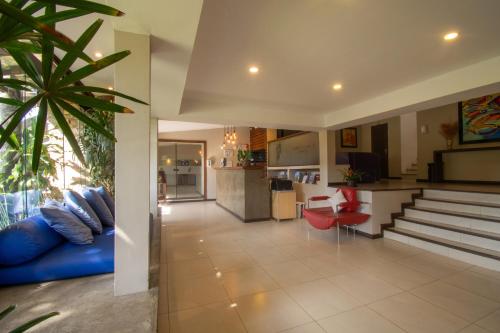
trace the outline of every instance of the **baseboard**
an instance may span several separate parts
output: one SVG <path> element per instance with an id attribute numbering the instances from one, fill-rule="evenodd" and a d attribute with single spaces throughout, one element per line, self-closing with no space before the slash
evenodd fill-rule
<path id="1" fill-rule="evenodd" d="M 254 222 L 264 221 L 268 221 L 272 218 L 271 217 L 261 218 L 250 219 L 246 219 L 237 214 L 225 207 L 219 203 L 216 202 L 216 205 L 220 207 L 235 217 L 241 221 L 245 223 Z"/>

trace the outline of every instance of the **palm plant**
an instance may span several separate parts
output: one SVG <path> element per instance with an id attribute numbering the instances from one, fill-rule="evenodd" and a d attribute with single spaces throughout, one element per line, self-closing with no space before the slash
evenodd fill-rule
<path id="1" fill-rule="evenodd" d="M 94 94 L 108 94 L 121 97 L 137 103 L 147 104 L 139 100 L 121 93 L 94 86 L 85 86 L 81 81 L 128 56 L 131 51 L 121 51 L 95 61 L 85 54 L 84 50 L 104 22 L 99 18 L 74 42 L 56 30 L 56 23 L 91 13 L 99 13 L 116 16 L 124 15 L 119 10 L 100 4 L 84 0 L 13 0 L 9 2 L 0 0 L 0 47 L 8 52 L 28 77 L 25 81 L 3 77 L 0 64 L 0 88 L 29 92 L 33 95 L 24 101 L 12 98 L 0 98 L 0 103 L 16 107 L 0 124 L 0 149 L 6 143 L 14 147 L 19 145 L 15 132 L 16 128 L 31 109 L 38 105 L 32 159 L 32 169 L 35 174 L 39 168 L 44 136 L 49 111 L 65 136 L 79 160 L 85 165 L 85 158 L 70 126 L 64 111 L 109 139 L 115 141 L 115 135 L 89 116 L 89 109 L 98 108 L 103 112 L 132 113 L 130 109 L 114 103 L 100 99 Z M 72 71 L 78 58 L 87 61 L 85 65 Z M 65 53 L 60 60 L 55 54 L 56 48 Z M 57 10 L 56 4 L 70 9 Z"/>

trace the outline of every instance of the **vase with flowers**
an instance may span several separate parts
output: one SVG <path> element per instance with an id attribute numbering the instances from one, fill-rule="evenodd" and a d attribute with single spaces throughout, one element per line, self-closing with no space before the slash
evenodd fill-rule
<path id="1" fill-rule="evenodd" d="M 448 150 L 452 150 L 453 148 L 453 143 L 454 139 L 458 132 L 458 126 L 457 122 L 452 122 L 450 123 L 444 123 L 440 125 L 440 129 L 439 133 L 446 139 L 446 145 Z"/>
<path id="2" fill-rule="evenodd" d="M 362 181 L 362 172 L 358 170 L 355 170 L 349 167 L 348 169 L 344 169 L 339 171 L 343 174 L 343 178 L 346 182 L 348 186 L 352 187 L 356 187 L 358 182 Z"/>

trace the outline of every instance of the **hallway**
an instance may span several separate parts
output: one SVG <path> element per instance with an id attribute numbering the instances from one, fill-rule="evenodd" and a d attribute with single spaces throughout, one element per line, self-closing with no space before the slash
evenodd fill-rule
<path id="1" fill-rule="evenodd" d="M 286 332 L 290 333 L 343 332 L 500 332 L 500 274 L 427 252 L 389 240 L 379 239 L 375 240 L 343 234 L 340 246 L 335 242 L 334 231 L 310 231 L 305 220 L 274 222 L 243 223 L 211 202 L 162 205 L 162 257 L 158 324 L 160 332 L 219 332 Z"/>

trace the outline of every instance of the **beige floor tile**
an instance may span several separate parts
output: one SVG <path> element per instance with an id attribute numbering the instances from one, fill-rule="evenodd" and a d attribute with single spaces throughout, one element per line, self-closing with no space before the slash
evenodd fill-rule
<path id="1" fill-rule="evenodd" d="M 402 292 L 402 290 L 393 286 L 390 284 L 372 275 L 359 271 L 354 271 L 341 275 L 330 277 L 329 280 L 342 289 L 346 291 L 365 304 L 367 304 L 387 297 Z"/>
<path id="2" fill-rule="evenodd" d="M 170 280 L 168 287 L 169 309 L 170 312 L 197 307 L 216 302 L 229 301 L 226 292 L 223 287 L 220 279 L 218 279 L 214 276 L 206 276 L 204 277 L 187 280 L 182 279 Z"/>
<path id="3" fill-rule="evenodd" d="M 406 266 L 431 276 L 438 278 L 440 278 L 451 275 L 464 270 L 471 266 L 467 264 L 442 256 L 434 254 L 427 253 L 423 253 L 403 259 L 398 262 Z"/>
<path id="4" fill-rule="evenodd" d="M 194 246 L 178 246 L 180 247 L 168 248 L 166 251 L 166 255 L 161 255 L 161 262 L 166 264 L 167 260 L 169 261 L 173 261 L 193 259 L 200 258 L 206 258 L 207 254 L 203 250 L 202 248 Z"/>
<path id="5" fill-rule="evenodd" d="M 500 302 L 500 280 L 490 278 L 484 275 L 470 271 L 466 271 L 444 278 L 443 281 L 476 294 L 497 302 Z"/>
<path id="6" fill-rule="evenodd" d="M 238 304 L 237 309 L 244 323 L 246 328 L 249 333 L 269 333 L 282 331 L 286 329 L 295 327 L 313 321 L 282 289 L 273 291 L 255 294 L 241 297 L 234 301 Z"/>
<path id="7" fill-rule="evenodd" d="M 254 267 L 256 264 L 249 255 L 244 252 L 235 252 L 231 253 L 214 255 L 210 256 L 212 262 L 216 269 L 222 272 L 225 272 L 233 270 L 239 270 L 247 268 Z"/>
<path id="8" fill-rule="evenodd" d="M 434 281 L 436 278 L 403 265 L 396 262 L 384 262 L 368 266 L 367 267 L 360 269 L 368 272 L 385 281 L 401 289 L 405 290 L 412 289 L 418 286 Z"/>
<path id="9" fill-rule="evenodd" d="M 290 287 L 285 290 L 308 314 L 316 320 L 326 317 L 361 306 L 361 302 L 342 289 L 325 279 L 322 279 L 304 283 Z"/>
<path id="10" fill-rule="evenodd" d="M 318 279 L 322 277 L 322 275 L 312 270 L 299 261 L 297 260 L 293 260 L 285 262 L 262 266 L 262 267 L 279 285 L 283 287 L 301 283 Z"/>
<path id="11" fill-rule="evenodd" d="M 170 314 L 170 333 L 242 333 L 246 332 L 244 327 L 235 308 L 231 308 L 229 303 L 218 303 L 192 309 L 175 312 Z"/>
<path id="12" fill-rule="evenodd" d="M 262 269 L 258 267 L 254 267 L 246 269 L 238 270 L 226 272 L 222 274 L 222 279 L 226 290 L 231 298 L 235 298 L 241 296 L 250 294 L 278 289 L 279 285 Z"/>
<path id="13" fill-rule="evenodd" d="M 283 331 L 279 332 L 282 333 L 325 333 L 325 329 L 324 331 L 318 324 L 313 322 L 313 323 L 304 324 L 291 329 L 287 329 Z"/>
<path id="14" fill-rule="evenodd" d="M 409 293 L 402 293 L 380 301 L 370 304 L 369 307 L 385 317 L 388 318 L 398 326 L 410 333 L 415 332 L 438 333 L 457 332 L 470 324 L 462 319 Z"/>
<path id="15" fill-rule="evenodd" d="M 296 258 L 301 259 L 299 258 L 304 258 L 321 255 L 323 252 L 320 248 L 310 245 L 309 246 L 307 242 L 297 242 L 297 244 L 290 244 L 283 246 L 278 247 L 282 252 L 286 253 L 291 254 Z"/>
<path id="16" fill-rule="evenodd" d="M 460 333 L 491 333 L 491 331 L 486 330 L 476 325 L 471 325 L 467 327 L 459 332 Z"/>
<path id="17" fill-rule="evenodd" d="M 500 332 L 500 311 L 497 311 L 493 313 L 482 319 L 475 323 L 477 325 L 490 331 L 491 332 Z"/>
<path id="18" fill-rule="evenodd" d="M 168 279 L 190 279 L 208 275 L 215 274 L 215 271 L 211 261 L 209 258 L 199 258 L 195 259 L 184 260 L 171 262 L 168 265 Z"/>
<path id="19" fill-rule="evenodd" d="M 277 247 L 267 247 L 265 248 L 261 248 L 250 251 L 246 251 L 259 265 L 273 264 L 291 260 L 296 259 L 292 254 L 284 252 Z"/>
<path id="20" fill-rule="evenodd" d="M 403 333 L 404 331 L 386 319 L 375 312 L 365 307 L 362 307 L 326 318 L 318 321 L 319 325 L 322 326 L 325 331 L 329 333 Z"/>
<path id="21" fill-rule="evenodd" d="M 444 282 L 439 281 L 437 282 L 420 287 L 411 291 L 411 293 L 460 317 L 470 322 L 476 321 L 497 309 L 500 308 L 500 303 L 494 302 L 485 298 L 459 288 L 453 286 Z"/>
<path id="22" fill-rule="evenodd" d="M 320 274 L 325 277 L 327 277 L 335 275 L 344 274 L 350 271 L 357 270 L 359 269 L 353 265 L 346 262 L 338 259 L 335 255 L 318 255 L 320 256 L 309 257 L 300 259 L 300 261 L 312 270 Z"/>

